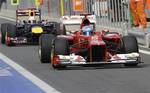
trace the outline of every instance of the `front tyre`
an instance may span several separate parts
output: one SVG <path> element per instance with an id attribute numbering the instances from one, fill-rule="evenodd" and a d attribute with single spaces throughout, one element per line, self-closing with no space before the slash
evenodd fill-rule
<path id="1" fill-rule="evenodd" d="M 51 63 L 51 57 L 49 56 L 51 56 L 52 42 L 55 37 L 54 35 L 50 34 L 42 34 L 39 39 L 39 54 L 41 62 L 42 63 L 48 63 L 46 62 Z"/>
<path id="2" fill-rule="evenodd" d="M 9 23 L 4 23 L 2 24 L 1 25 L 1 43 L 4 44 L 5 44 L 5 38 L 7 30 L 7 24 Z"/>
<path id="3" fill-rule="evenodd" d="M 9 23 L 11 24 L 7 24 L 7 30 L 5 36 L 5 44 L 8 46 L 14 46 L 15 44 L 11 42 L 10 38 L 15 38 L 16 36 L 16 25 Z"/>
<path id="4" fill-rule="evenodd" d="M 123 44 L 123 49 L 124 53 L 131 53 L 136 52 L 134 53 L 139 53 L 137 39 L 133 36 L 124 36 L 122 40 Z M 137 62 L 131 63 L 127 63 L 123 65 L 127 66 L 137 66 L 138 65 L 138 61 L 140 61 L 138 58 Z"/>
<path id="5" fill-rule="evenodd" d="M 67 39 L 63 38 L 56 38 L 54 42 L 54 49 L 53 53 L 54 51 L 53 59 L 54 57 L 54 55 L 69 55 L 70 54 L 69 49 L 69 44 Z M 59 64 L 53 63 L 52 66 L 52 67 L 56 69 L 60 68 L 64 68 L 67 66 L 63 66 Z M 53 60 L 54 63 L 56 61 Z"/>

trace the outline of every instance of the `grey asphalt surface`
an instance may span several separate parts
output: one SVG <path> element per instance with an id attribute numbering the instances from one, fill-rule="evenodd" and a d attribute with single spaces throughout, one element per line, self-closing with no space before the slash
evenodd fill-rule
<path id="1" fill-rule="evenodd" d="M 2 53 L 20 65 L 25 68 L 32 73 L 59 91 L 63 93 L 150 93 L 150 61 L 149 63 L 150 58 L 149 55 L 141 54 L 142 60 L 145 63 L 137 67 L 125 67 L 122 65 L 103 65 L 99 67 L 71 67 L 67 69 L 63 70 L 55 70 L 51 67 L 49 63 L 43 64 L 40 63 L 38 56 L 38 46 L 26 46 L 10 47 L 0 44 L 0 52 Z M 1 19 L 0 20 L 0 24 L 4 22 L 7 22 L 7 20 Z"/>

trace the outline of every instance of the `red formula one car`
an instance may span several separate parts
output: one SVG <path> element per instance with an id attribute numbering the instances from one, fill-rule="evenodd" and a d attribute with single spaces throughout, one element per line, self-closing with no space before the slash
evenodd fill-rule
<path id="1" fill-rule="evenodd" d="M 140 62 L 140 56 L 139 54 L 137 41 L 135 37 L 131 36 L 124 36 L 122 37 L 119 33 L 115 32 L 101 31 L 95 31 L 95 24 L 91 24 L 87 16 L 86 14 L 82 21 L 81 26 L 81 30 L 72 33 L 67 35 L 59 35 L 56 37 L 51 34 L 44 34 L 40 37 L 39 52 L 40 58 L 42 63 L 46 62 L 50 62 L 54 68 L 57 68 L 69 66 L 91 65 L 108 64 L 124 64 L 127 66 L 137 66 Z"/>

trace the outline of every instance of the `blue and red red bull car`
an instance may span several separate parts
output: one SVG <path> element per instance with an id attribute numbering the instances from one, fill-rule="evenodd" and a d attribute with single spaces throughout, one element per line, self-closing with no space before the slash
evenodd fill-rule
<path id="1" fill-rule="evenodd" d="M 41 17 L 41 11 L 40 9 L 32 8 L 28 8 L 26 9 L 17 9 L 16 12 L 16 22 L 15 24 L 11 23 L 2 23 L 1 26 L 1 43 L 9 46 L 21 44 L 38 44 L 40 34 L 51 34 L 55 35 L 62 34 L 66 34 L 65 29 L 63 25 L 57 22 L 50 21 L 46 20 L 42 20 Z"/>

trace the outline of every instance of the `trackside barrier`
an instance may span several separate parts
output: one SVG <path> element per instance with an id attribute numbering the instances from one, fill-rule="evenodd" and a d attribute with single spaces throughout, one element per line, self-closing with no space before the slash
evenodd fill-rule
<path id="1" fill-rule="evenodd" d="M 127 33 L 130 35 L 132 35 L 136 37 L 139 44 L 143 45 L 145 47 L 149 48 L 150 44 L 150 33 L 145 33 L 141 30 L 138 28 L 134 28 Z"/>

